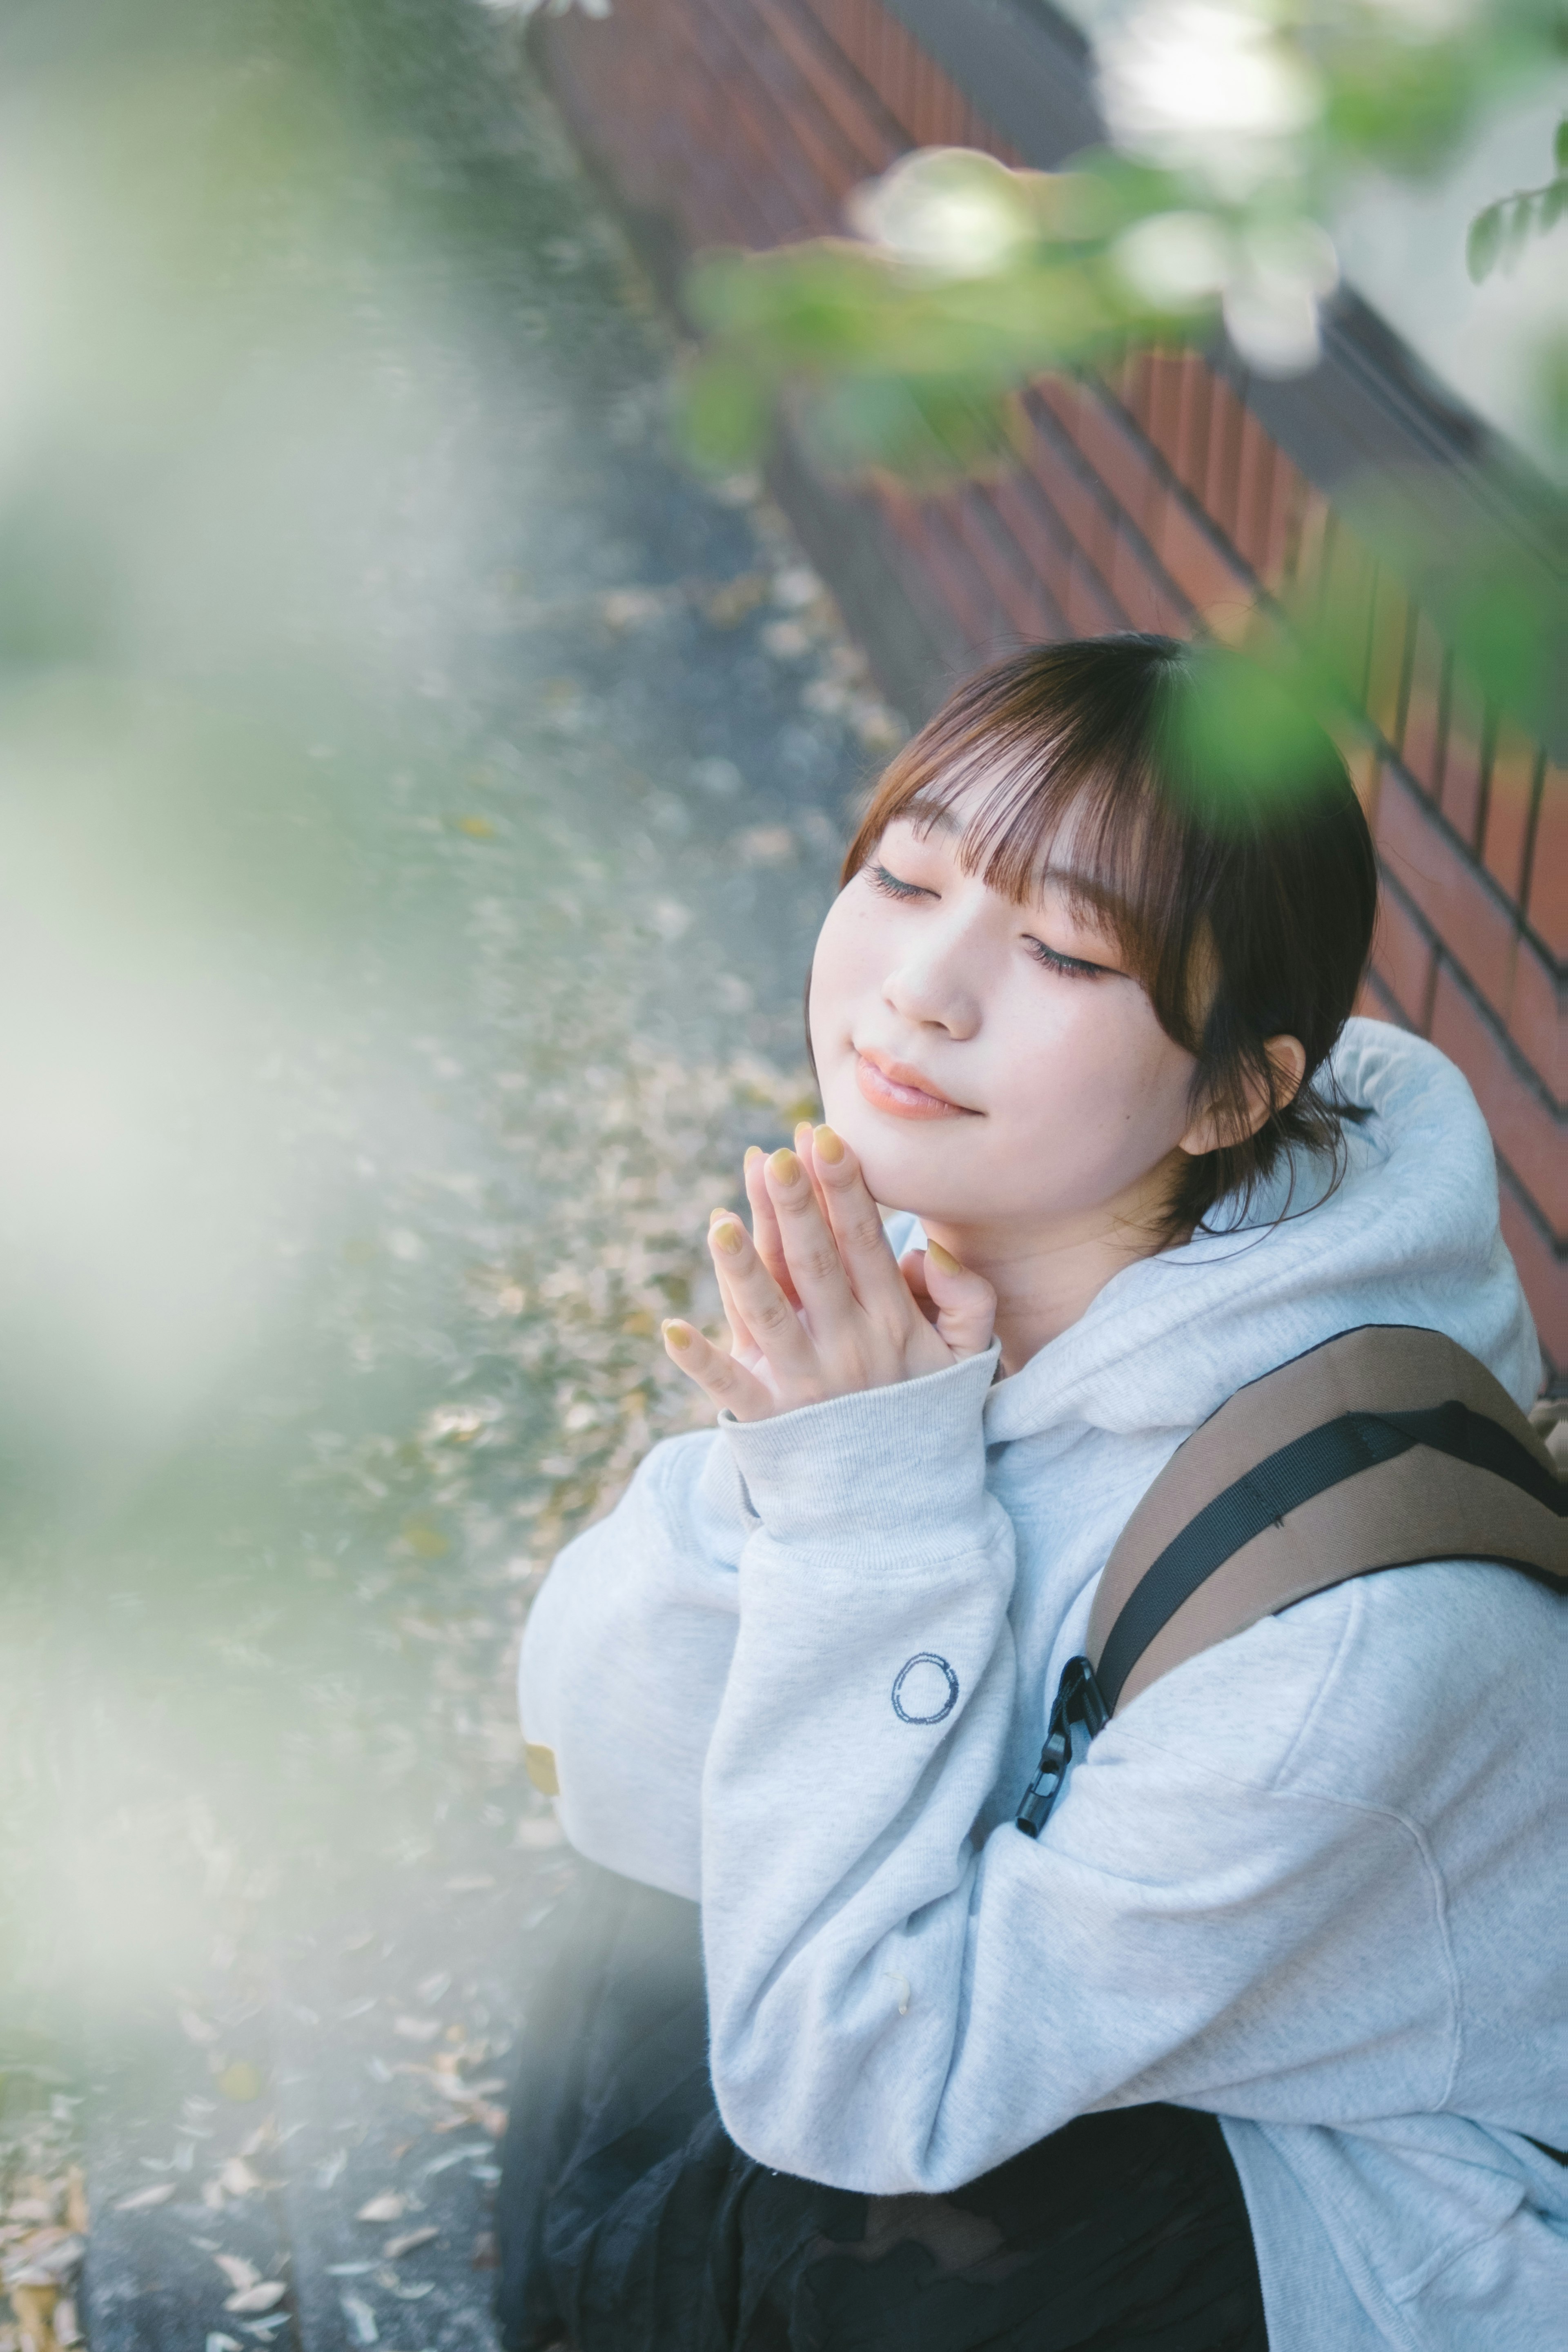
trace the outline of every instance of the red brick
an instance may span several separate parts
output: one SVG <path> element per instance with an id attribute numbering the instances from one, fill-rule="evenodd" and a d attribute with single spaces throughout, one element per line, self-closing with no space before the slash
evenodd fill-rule
<path id="1" fill-rule="evenodd" d="M 1451 666 L 1439 799 L 1444 814 L 1461 837 L 1479 852 L 1484 769 L 1485 716 L 1480 698 L 1464 671 L 1456 664 Z"/>
<path id="2" fill-rule="evenodd" d="M 1070 635 L 1066 620 L 1072 569 L 1073 543 L 1066 529 L 1031 476 L 1020 471 L 1001 478 L 992 490 L 996 508 L 1024 551 L 1061 617 L 1054 635 Z M 1101 627 L 1113 627 L 1119 625 L 1107 606 L 1107 617 Z"/>
<path id="3" fill-rule="evenodd" d="M 1527 918 L 1551 954 L 1560 960 L 1568 959 L 1568 771 L 1550 763 L 1546 770 L 1534 836 Z"/>
<path id="4" fill-rule="evenodd" d="M 1483 863 L 1516 902 L 1521 895 L 1526 848 L 1530 833 L 1538 758 L 1537 746 L 1520 730 L 1506 720 L 1500 723 L 1493 750 L 1489 780 L 1483 840 Z"/>
<path id="5" fill-rule="evenodd" d="M 1162 575 L 1125 531 L 1117 532 L 1110 586 L 1118 604 L 1132 627 L 1157 634 L 1184 636 L 1190 633 L 1189 614 L 1169 596 Z"/>
<path id="6" fill-rule="evenodd" d="M 1102 582 L 1108 574 L 1114 551 L 1116 522 L 1069 460 L 1037 425 L 1025 446 L 1025 463 L 1077 546 L 1083 551 Z"/>
<path id="7" fill-rule="evenodd" d="M 1099 479 L 1146 535 L 1153 537 L 1153 516 L 1165 499 L 1165 486 L 1139 439 L 1092 389 L 1058 378 L 1041 384 L 1043 398 Z"/>
<path id="8" fill-rule="evenodd" d="M 1369 660 L 1373 594 L 1376 576 L 1376 564 L 1363 542 L 1337 517 L 1327 551 L 1327 569 L 1321 590 L 1319 625 L 1336 672 L 1354 699 L 1359 703 L 1364 696 Z"/>
<path id="9" fill-rule="evenodd" d="M 1171 466 L 1174 467 L 1179 448 L 1179 434 L 1184 374 L 1192 362 L 1187 354 L 1165 351 L 1150 354 L 1147 412 L 1143 421 L 1151 441 Z"/>
<path id="10" fill-rule="evenodd" d="M 1314 616 L 1328 548 L 1331 541 L 1331 510 L 1321 493 L 1308 485 L 1300 506 L 1289 578 L 1294 592 L 1290 603 L 1309 617 Z"/>
<path id="11" fill-rule="evenodd" d="M 1498 1150 L 1553 1233 L 1568 1239 L 1568 1151 L 1564 1129 L 1510 1058 L 1500 1034 L 1444 962 L 1439 968 L 1433 1006 L 1431 1040 L 1458 1066 L 1472 1087 Z"/>
<path id="12" fill-rule="evenodd" d="M 880 491 L 878 498 L 892 527 L 943 605 L 952 616 L 971 650 L 981 651 L 988 642 L 991 616 L 980 595 L 972 565 L 955 544 L 951 522 L 941 517 L 935 501 L 918 502 L 906 494 Z"/>
<path id="13" fill-rule="evenodd" d="M 845 71 L 842 57 L 812 11 L 792 0 L 752 0 L 758 13 L 832 121 L 858 166 L 857 177 L 876 176 L 888 168 L 901 150 L 889 124 L 865 99 L 855 77 Z"/>
<path id="14" fill-rule="evenodd" d="M 1429 937 L 1393 888 L 1385 887 L 1380 894 L 1379 914 L 1373 956 L 1373 967 L 1410 1027 L 1426 1031 L 1436 954 Z"/>
<path id="15" fill-rule="evenodd" d="M 1209 450 L 1209 424 L 1214 385 L 1213 373 L 1196 355 L 1189 355 L 1183 377 L 1177 454 L 1173 465 L 1176 476 L 1203 502 L 1206 494 Z"/>
<path id="16" fill-rule="evenodd" d="M 1500 1219 L 1504 1239 L 1514 1261 L 1536 1326 L 1548 1379 L 1568 1376 L 1568 1262 L 1558 1256 L 1510 1181 L 1507 1170 L 1500 1171 Z"/>
<path id="17" fill-rule="evenodd" d="M 1381 782 L 1376 838 L 1379 853 L 1458 965 L 1500 1016 L 1510 1002 L 1516 931 L 1508 916 L 1466 855 L 1434 820 L 1421 798 L 1398 771 L 1389 766 Z"/>
<path id="18" fill-rule="evenodd" d="M 1275 448 L 1270 480 L 1270 492 L 1265 536 L 1256 565 L 1262 582 L 1273 593 L 1278 593 L 1284 583 L 1300 505 L 1306 490 L 1304 479 L 1280 449 Z"/>
<path id="19" fill-rule="evenodd" d="M 1424 792 L 1435 793 L 1440 778 L 1441 731 L 1446 696 L 1445 649 L 1430 620 L 1424 614 L 1417 614 L 1409 690 L 1400 747 L 1404 762 Z"/>
<path id="20" fill-rule="evenodd" d="M 1568 1102 L 1568 1031 L 1561 981 L 1528 939 L 1521 939 L 1518 946 L 1512 996 L 1509 1013 L 1509 1033 L 1557 1102 Z"/>
<path id="21" fill-rule="evenodd" d="M 1233 384 L 1222 374 L 1213 376 L 1210 406 L 1207 471 L 1201 501 L 1216 526 L 1232 543 L 1236 542 L 1243 431 L 1245 410 Z"/>
<path id="22" fill-rule="evenodd" d="M 1236 520 L 1232 535 L 1239 553 L 1260 577 L 1266 571 L 1274 502 L 1274 477 L 1279 455 L 1276 445 L 1248 409 L 1242 409 Z"/>
<path id="23" fill-rule="evenodd" d="M 972 488 L 958 497 L 954 515 L 955 527 L 995 602 L 1005 626 L 1027 643 L 1056 636 L 1055 614 L 1021 547 L 984 488 Z"/>
<path id="24" fill-rule="evenodd" d="M 1411 604 L 1401 584 L 1385 570 L 1379 568 L 1373 591 L 1365 704 L 1368 715 L 1388 743 L 1397 740 L 1408 637 L 1413 619 Z"/>

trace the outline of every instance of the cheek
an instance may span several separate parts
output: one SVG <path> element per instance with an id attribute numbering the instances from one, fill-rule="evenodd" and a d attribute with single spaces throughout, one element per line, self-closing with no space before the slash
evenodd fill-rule
<path id="1" fill-rule="evenodd" d="M 1142 992 L 1094 983 L 1070 983 L 1075 994 L 1056 993 L 1050 1023 L 1020 1021 L 1013 1045 L 1011 1093 L 1024 1118 L 1051 1136 L 1058 1150 L 1064 1142 L 1085 1159 L 1154 1164 L 1187 1131 L 1193 1060 L 1161 1028 Z"/>
<path id="2" fill-rule="evenodd" d="M 872 924 L 853 909 L 849 890 L 837 898 L 824 921 L 813 956 L 809 993 L 810 1029 L 813 1049 L 820 1066 L 831 1061 L 846 1045 L 857 1003 L 874 981 L 876 960 Z"/>

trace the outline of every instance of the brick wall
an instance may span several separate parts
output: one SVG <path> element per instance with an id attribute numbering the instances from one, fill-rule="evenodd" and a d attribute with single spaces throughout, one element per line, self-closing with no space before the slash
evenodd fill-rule
<path id="1" fill-rule="evenodd" d="M 1193 353 L 1141 353 L 1100 378 L 1047 377 L 1030 393 L 1024 463 L 1006 479 L 929 499 L 881 494 L 880 530 L 963 660 L 976 661 L 1016 643 L 1134 626 L 1188 635 L 1278 597 L 1312 600 L 1359 677 L 1368 729 L 1352 756 L 1384 864 L 1384 913 L 1364 1009 L 1427 1034 L 1458 1063 L 1475 1089 L 1497 1142 L 1504 1225 L 1559 1383 L 1568 1375 L 1568 1152 L 1563 1151 L 1562 963 L 1568 951 L 1568 777 L 1504 715 L 1482 704 L 1432 623 L 1263 429 L 1238 384 Z M 554 89 L 577 132 L 629 206 L 676 255 L 721 242 L 758 247 L 839 228 L 846 193 L 913 145 L 966 143 L 1018 160 L 881 0 L 620 0 L 607 23 L 574 16 L 550 25 L 544 47 Z"/>

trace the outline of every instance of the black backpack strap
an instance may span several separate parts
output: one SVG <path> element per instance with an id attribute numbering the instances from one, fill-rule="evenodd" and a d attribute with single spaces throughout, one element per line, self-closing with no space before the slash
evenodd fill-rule
<path id="1" fill-rule="evenodd" d="M 1110 1555 L 1091 1611 L 1086 1654 L 1065 1671 L 1040 1767 L 1017 1816 L 1019 1828 L 1037 1835 L 1063 1778 L 1077 1728 L 1085 1743 L 1118 1706 L 1192 1656 L 1310 1595 L 1378 1569 L 1449 1558 L 1484 1560 L 1522 1571 L 1560 1589 L 1568 1581 L 1568 1491 L 1541 1436 L 1487 1369 L 1444 1334 L 1409 1327 L 1367 1326 L 1338 1336 L 1240 1390 L 1184 1444 L 1137 1507 Z"/>

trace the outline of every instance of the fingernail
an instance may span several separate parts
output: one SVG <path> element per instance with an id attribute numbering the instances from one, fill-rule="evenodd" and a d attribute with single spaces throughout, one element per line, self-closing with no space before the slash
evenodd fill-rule
<path id="1" fill-rule="evenodd" d="M 690 1327 L 680 1321 L 668 1318 L 662 1326 L 663 1336 L 672 1348 L 683 1351 L 690 1348 L 694 1335 Z"/>
<path id="2" fill-rule="evenodd" d="M 753 1162 L 763 1158 L 763 1149 L 754 1144 L 747 1149 L 743 1156 L 743 1166 L 749 1169 Z"/>
<path id="3" fill-rule="evenodd" d="M 842 1160 L 845 1155 L 845 1148 L 841 1139 L 826 1124 L 815 1129 L 815 1147 L 819 1157 L 830 1164 L 835 1164 Z"/>
<path id="4" fill-rule="evenodd" d="M 800 1163 L 795 1153 L 787 1148 L 781 1148 L 773 1152 L 768 1161 L 769 1171 L 783 1185 L 790 1185 L 796 1181 L 800 1174 Z"/>
<path id="5" fill-rule="evenodd" d="M 742 1246 L 743 1237 L 741 1225 L 731 1218 L 719 1223 L 711 1228 L 710 1239 L 719 1249 L 729 1255 L 739 1254 Z"/>
<path id="6" fill-rule="evenodd" d="M 964 1270 L 960 1262 L 938 1243 L 928 1238 L 926 1248 L 928 1262 L 934 1264 L 938 1271 L 946 1274 L 959 1273 Z"/>
<path id="7" fill-rule="evenodd" d="M 720 1220 L 730 1216 L 732 1213 L 722 1207 L 715 1207 L 710 1211 L 710 1228 Z"/>

